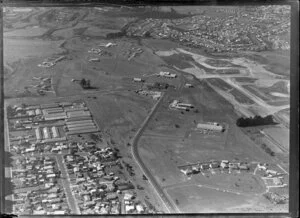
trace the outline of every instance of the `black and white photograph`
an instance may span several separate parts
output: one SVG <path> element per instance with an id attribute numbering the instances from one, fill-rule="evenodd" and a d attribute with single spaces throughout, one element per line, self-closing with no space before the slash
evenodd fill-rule
<path id="1" fill-rule="evenodd" d="M 291 13 L 293 7 L 289 4 L 182 5 L 160 4 L 137 5 L 123 4 L 81 5 L 37 4 L 23 5 L 2 3 L 2 65 L 3 148 L 2 209 L 1 213 L 27 216 L 38 215 L 110 215 L 238 213 L 289 213 L 290 191 L 290 136 L 292 79 L 291 51 L 295 45 L 291 40 Z"/>

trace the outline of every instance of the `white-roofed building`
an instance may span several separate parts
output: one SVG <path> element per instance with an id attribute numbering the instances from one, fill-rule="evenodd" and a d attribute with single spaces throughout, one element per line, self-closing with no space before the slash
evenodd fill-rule
<path id="1" fill-rule="evenodd" d="M 36 128 L 35 131 L 37 141 L 43 140 L 42 139 L 42 137 L 40 128 Z"/>
<path id="2" fill-rule="evenodd" d="M 124 200 L 131 200 L 133 197 L 133 195 L 129 193 L 125 193 L 124 198 Z"/>
<path id="3" fill-rule="evenodd" d="M 53 138 L 58 138 L 59 136 L 58 130 L 57 127 L 54 126 L 50 129 L 52 130 Z"/>
<path id="4" fill-rule="evenodd" d="M 44 137 L 45 139 L 49 139 L 50 137 L 49 131 L 47 127 L 44 127 L 43 130 Z"/>
<path id="5" fill-rule="evenodd" d="M 135 209 L 134 205 L 125 205 L 125 209 L 126 213 L 132 213 Z"/>
<path id="6" fill-rule="evenodd" d="M 41 109 L 37 108 L 35 111 L 36 116 L 37 115 L 41 115 L 42 113 Z"/>
<path id="7" fill-rule="evenodd" d="M 224 130 L 224 128 L 220 125 L 211 124 L 203 123 L 199 123 L 198 125 L 197 123 L 197 128 L 200 129 L 204 129 L 209 130 L 218 131 L 220 132 Z"/>
<path id="8" fill-rule="evenodd" d="M 136 204 L 136 209 L 138 213 L 140 213 L 144 212 L 144 209 L 142 205 L 138 204 L 137 206 Z"/>

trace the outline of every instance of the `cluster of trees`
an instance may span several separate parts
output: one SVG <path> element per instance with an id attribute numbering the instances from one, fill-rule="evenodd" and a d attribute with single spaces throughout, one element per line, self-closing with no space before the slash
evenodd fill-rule
<path id="1" fill-rule="evenodd" d="M 266 144 L 262 144 L 261 147 L 265 152 L 272 156 L 275 156 L 275 154 Z"/>
<path id="2" fill-rule="evenodd" d="M 169 89 L 167 88 L 172 87 L 174 86 L 170 85 L 167 83 L 161 82 L 163 83 L 157 82 L 153 83 L 155 84 L 149 85 L 148 84 L 148 88 L 149 90 L 154 89 L 160 89 L 158 90 L 165 89 Z"/>
<path id="3" fill-rule="evenodd" d="M 110 33 L 106 34 L 106 38 L 111 39 L 118 38 L 122 37 L 126 35 L 126 31 L 123 30 L 123 31 L 112 33 Z"/>
<path id="4" fill-rule="evenodd" d="M 90 80 L 87 79 L 87 80 L 83 78 L 80 82 L 80 84 L 83 89 L 87 89 L 91 88 Z"/>
<path id="5" fill-rule="evenodd" d="M 247 118 L 243 118 L 243 117 L 237 119 L 236 125 L 240 127 L 256 126 L 261 125 L 265 125 L 274 124 L 273 117 L 272 115 L 269 115 L 264 117 L 258 116 L 251 117 Z"/>

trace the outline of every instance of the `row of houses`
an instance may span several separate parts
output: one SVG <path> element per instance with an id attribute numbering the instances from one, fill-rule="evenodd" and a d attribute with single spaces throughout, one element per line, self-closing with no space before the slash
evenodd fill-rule
<path id="1" fill-rule="evenodd" d="M 234 163 L 227 160 L 222 160 L 221 162 L 219 161 L 213 161 L 209 163 L 204 163 L 192 166 L 185 169 L 181 169 L 180 171 L 186 175 L 189 175 L 201 172 L 206 170 L 219 168 L 226 169 L 246 170 L 249 170 L 249 167 L 247 163 L 243 163 L 237 162 Z"/>

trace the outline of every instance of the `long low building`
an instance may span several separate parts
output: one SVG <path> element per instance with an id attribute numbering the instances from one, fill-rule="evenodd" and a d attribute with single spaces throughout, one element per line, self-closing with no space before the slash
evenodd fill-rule
<path id="1" fill-rule="evenodd" d="M 42 139 L 41 129 L 40 128 L 36 128 L 35 131 L 37 141 L 43 140 Z"/>
<path id="2" fill-rule="evenodd" d="M 67 122 L 80 121 L 85 120 L 92 119 L 92 116 L 90 115 L 85 116 L 75 117 L 67 118 Z"/>
<path id="3" fill-rule="evenodd" d="M 98 132 L 98 129 L 94 128 L 92 129 L 86 129 L 78 130 L 70 131 L 66 133 L 67 135 L 80 134 L 87 133 Z"/>
<path id="4" fill-rule="evenodd" d="M 87 107 L 83 107 L 77 108 L 79 107 L 73 108 L 74 107 L 70 107 L 63 109 L 67 112 L 80 111 L 86 111 L 89 109 Z"/>
<path id="5" fill-rule="evenodd" d="M 43 113 L 46 114 L 50 114 L 63 112 L 63 108 L 51 108 L 49 109 L 43 109 Z"/>
<path id="6" fill-rule="evenodd" d="M 219 132 L 224 131 L 224 127 L 218 124 L 203 123 L 199 123 L 198 125 L 197 123 L 197 128 L 200 129 L 204 129 L 208 130 L 219 131 Z"/>
<path id="7" fill-rule="evenodd" d="M 92 121 L 85 121 L 87 122 L 75 123 L 67 123 L 66 125 L 67 127 L 80 126 L 87 125 L 91 125 L 96 124 Z"/>
<path id="8" fill-rule="evenodd" d="M 77 122 L 79 121 L 73 122 L 68 122 L 66 123 L 68 127 L 69 126 L 78 125 L 93 124 L 94 123 L 93 120 L 84 120 L 81 122 Z"/>
<path id="9" fill-rule="evenodd" d="M 90 125 L 92 124 L 84 126 L 71 127 L 73 128 L 67 128 L 70 130 L 68 131 L 75 130 L 87 129 L 92 128 L 96 128 L 98 127 L 94 124 Z"/>
<path id="10" fill-rule="evenodd" d="M 57 127 L 55 126 L 54 125 L 51 129 L 53 137 L 54 138 L 58 138 L 59 137 L 59 133 Z"/>
<path id="11" fill-rule="evenodd" d="M 57 103 L 52 103 L 48 104 L 41 104 L 40 107 L 41 109 L 52 108 L 59 107 L 59 104 Z"/>
<path id="12" fill-rule="evenodd" d="M 90 117 L 89 119 L 74 121 L 67 121 L 66 124 L 69 125 L 82 123 L 89 122 L 93 122 L 92 118 Z"/>
<path id="13" fill-rule="evenodd" d="M 43 130 L 44 138 L 47 139 L 51 138 L 49 132 L 48 128 L 46 127 L 44 127 Z"/>
<path id="14" fill-rule="evenodd" d="M 58 104 L 64 107 L 72 106 L 74 104 L 70 102 L 61 102 Z"/>
<path id="15" fill-rule="evenodd" d="M 92 114 L 88 111 L 73 111 L 71 112 L 67 112 L 67 116 L 70 118 L 74 117 L 85 116 L 91 115 Z"/>
<path id="16" fill-rule="evenodd" d="M 90 123 L 89 125 L 81 126 L 74 127 L 68 128 L 69 131 L 78 130 L 82 130 L 87 129 L 94 128 L 98 129 L 97 128 L 94 124 L 91 125 Z"/>
<path id="17" fill-rule="evenodd" d="M 73 129 L 82 128 L 95 127 L 97 126 L 93 123 L 87 123 L 89 124 L 76 125 L 68 126 L 66 127 L 70 130 Z"/>
<path id="18" fill-rule="evenodd" d="M 45 120 L 51 120 L 66 119 L 67 117 L 67 116 L 65 112 L 60 112 L 62 113 L 48 114 L 44 115 Z"/>

